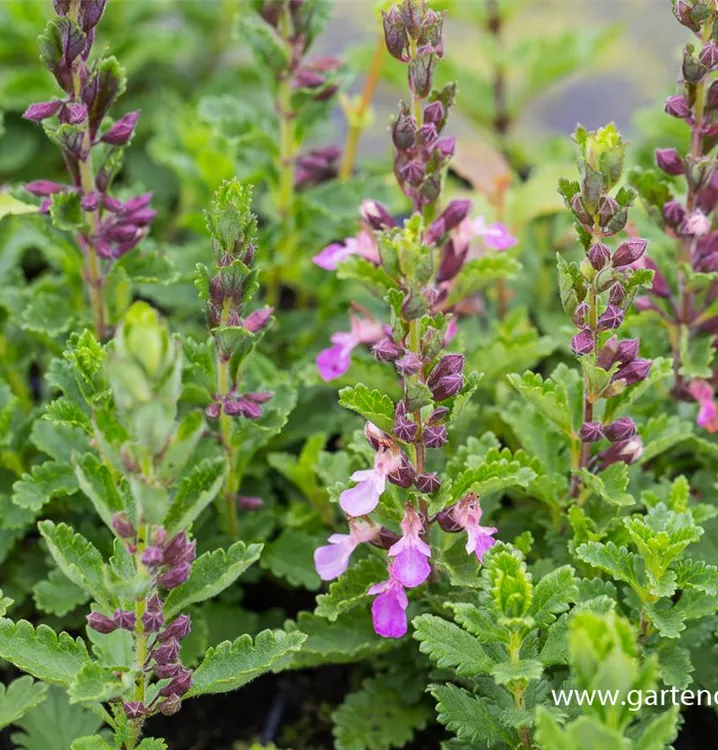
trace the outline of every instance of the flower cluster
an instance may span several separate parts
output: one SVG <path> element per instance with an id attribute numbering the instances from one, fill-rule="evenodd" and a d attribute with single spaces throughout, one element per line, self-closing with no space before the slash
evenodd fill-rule
<path id="1" fill-rule="evenodd" d="M 633 237 L 620 243 L 613 252 L 605 241 L 621 232 L 626 226 L 629 208 L 635 199 L 633 191 L 623 188 L 611 194 L 621 177 L 626 146 L 614 125 L 610 125 L 593 133 L 578 127 L 575 136 L 579 153 L 580 182 L 561 181 L 560 190 L 576 221 L 577 233 L 586 255 L 580 266 L 559 260 L 559 283 L 564 307 L 578 331 L 572 338 L 572 352 L 581 359 L 584 376 L 584 422 L 577 437 L 580 442 L 576 471 L 596 465 L 603 468 L 619 461 L 632 464 L 642 453 L 642 444 L 630 417 L 608 422 L 596 419 L 595 411 L 600 402 L 616 398 L 628 387 L 642 381 L 649 375 L 653 363 L 639 357 L 639 341 L 635 339 L 620 340 L 613 334 L 606 340 L 606 334 L 620 328 L 638 290 L 652 282 L 652 272 L 640 267 L 647 245 L 646 241 Z M 591 444 L 606 438 L 612 445 L 595 457 L 591 457 Z M 578 474 L 574 474 L 573 491 L 577 492 L 580 486 Z M 612 413 L 607 405 L 603 413 Z"/>
<path id="2" fill-rule="evenodd" d="M 714 4 L 680 1 L 674 4 L 674 13 L 679 22 L 695 34 L 696 42 L 684 46 L 679 91 L 667 98 L 664 108 L 667 114 L 684 122 L 690 131 L 690 145 L 686 154 L 673 147 L 655 149 L 655 161 L 662 174 L 635 172 L 633 182 L 647 205 L 650 215 L 666 234 L 676 249 L 677 273 L 668 267 L 659 269 L 651 260 L 646 265 L 655 271 L 654 282 L 648 295 L 637 300 L 638 309 L 653 311 L 669 331 L 669 339 L 673 348 L 674 374 L 674 396 L 682 400 L 696 400 L 699 405 L 698 424 L 713 431 L 714 420 L 706 417 L 706 387 L 699 382 L 692 384 L 691 379 L 707 373 L 696 373 L 687 361 L 692 347 L 708 337 L 714 342 L 718 319 L 709 312 L 718 291 L 706 275 L 718 272 L 718 232 L 714 228 L 716 207 L 718 203 L 718 174 L 715 169 L 715 156 L 710 153 L 718 133 L 718 82 L 710 78 L 718 68 L 718 38 L 716 34 L 717 11 Z"/>
<path id="3" fill-rule="evenodd" d="M 341 493 L 338 501 L 349 522 L 350 534 L 332 534 L 327 545 L 315 550 L 315 564 L 321 579 L 330 580 L 345 572 L 354 549 L 365 543 L 387 550 L 388 579 L 371 586 L 373 626 L 380 636 L 398 638 L 407 633 L 407 591 L 423 585 L 432 574 L 432 551 L 429 541 L 430 526 L 436 523 L 447 532 L 467 532 L 467 554 L 476 554 L 478 561 L 493 543 L 496 529 L 482 526 L 479 498 L 471 492 L 445 504 L 450 506 L 431 516 L 428 503 L 442 491 L 442 476 L 430 469 L 426 451 L 436 451 L 446 445 L 454 400 L 468 387 L 463 354 L 444 352 L 456 329 L 454 306 L 458 300 L 449 301 L 452 283 L 469 256 L 473 239 L 481 237 L 492 250 L 506 249 L 516 242 L 502 225 L 486 226 L 481 219 L 470 219 L 470 201 L 454 200 L 434 219 L 440 194 L 443 173 L 453 149 L 453 140 L 438 140 L 453 99 L 453 87 L 431 93 L 431 73 L 441 54 L 443 17 L 409 0 L 384 15 L 386 42 L 390 52 L 410 65 L 409 79 L 416 114 L 403 105 L 394 130 L 397 164 L 406 159 L 410 169 L 398 168 L 396 177 L 413 202 L 417 213 L 401 227 L 376 200 L 362 204 L 362 231 L 356 238 L 328 247 L 314 259 L 316 264 L 331 270 L 351 256 L 381 267 L 395 286 L 389 296 L 391 320 L 387 326 L 355 310 L 350 332 L 335 334 L 332 347 L 321 353 L 317 361 L 322 378 L 330 381 L 348 370 L 352 350 L 361 343 L 371 347 L 376 360 L 394 367 L 404 393 L 382 430 L 369 420 L 364 434 L 374 453 L 373 467 L 353 472 L 350 486 Z M 399 534 L 372 519 L 391 483 L 406 493 Z M 410 187 L 406 175 L 415 168 L 418 172 Z M 397 144 L 397 132 L 413 135 Z"/>
<path id="4" fill-rule="evenodd" d="M 26 185 L 28 192 L 43 199 L 41 210 L 52 214 L 60 226 L 77 230 L 78 243 L 86 258 L 85 278 L 90 288 L 97 333 L 103 337 L 107 334 L 106 308 L 102 290 L 107 272 L 101 262 L 119 258 L 137 246 L 146 233 L 155 213 L 150 207 L 151 194 L 145 194 L 121 202 L 108 193 L 121 166 L 123 149 L 132 139 L 140 112 L 132 112 L 113 123 L 106 122 L 109 111 L 125 88 L 124 74 L 115 58 L 109 57 L 89 63 L 97 26 L 103 15 L 107 0 L 53 0 L 57 17 L 51 21 L 40 39 L 42 61 L 65 94 L 64 98 L 33 104 L 26 109 L 25 119 L 43 123 L 48 136 L 60 147 L 71 181 L 67 185 L 39 179 Z"/>

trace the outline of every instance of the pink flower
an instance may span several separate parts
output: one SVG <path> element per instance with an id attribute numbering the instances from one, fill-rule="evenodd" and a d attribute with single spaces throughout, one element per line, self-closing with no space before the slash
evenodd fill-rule
<path id="1" fill-rule="evenodd" d="M 371 423 L 367 423 L 368 438 L 376 445 L 376 451 L 373 469 L 356 471 L 349 478 L 357 483 L 354 487 L 346 490 L 341 495 L 339 500 L 341 508 L 349 515 L 355 517 L 366 515 L 374 510 L 377 505 L 381 495 L 385 491 L 387 477 L 401 467 L 402 461 L 401 453 L 394 441 L 387 437 Z"/>
<path id="2" fill-rule="evenodd" d="M 395 558 L 393 566 L 393 575 L 402 585 L 408 588 L 413 588 L 422 584 L 431 573 L 431 567 L 428 560 L 431 556 L 431 548 L 420 538 L 424 528 L 422 519 L 411 504 L 407 504 L 404 517 L 401 524 L 403 537 L 388 550 L 388 555 Z"/>
<path id="3" fill-rule="evenodd" d="M 482 562 L 484 553 L 497 542 L 492 536 L 497 533 L 496 527 L 485 527 L 480 525 L 482 513 L 478 496 L 470 494 L 457 503 L 452 512 L 453 520 L 467 532 L 467 541 L 465 549 L 468 554 L 475 553 L 479 561 Z"/>
<path id="4" fill-rule="evenodd" d="M 511 248 L 517 244 L 517 239 L 511 234 L 503 223 L 496 223 L 487 225 L 483 217 L 468 218 L 461 222 L 453 236 L 455 246 L 459 254 L 468 247 L 475 238 L 480 238 L 485 246 L 492 250 L 501 251 Z"/>
<path id="5" fill-rule="evenodd" d="M 371 586 L 368 591 L 369 595 L 378 595 L 372 604 L 372 619 L 375 632 L 382 637 L 391 638 L 400 638 L 405 635 L 408 629 L 407 625 L 406 610 L 408 606 L 408 600 L 402 584 L 394 577 L 393 567 L 389 567 L 389 580 Z"/>
<path id="6" fill-rule="evenodd" d="M 713 387 L 705 380 L 696 379 L 692 381 L 689 387 L 689 391 L 699 404 L 699 410 L 697 416 L 697 424 L 712 433 L 718 432 L 718 409 L 713 398 Z"/>
<path id="7" fill-rule="evenodd" d="M 316 360 L 320 376 L 326 383 L 342 376 L 348 371 L 351 363 L 352 350 L 361 344 L 372 345 L 385 336 L 385 326 L 377 321 L 364 319 L 354 315 L 350 315 L 351 325 L 351 332 L 341 332 L 333 334 L 330 339 L 334 345 L 320 352 Z"/>
<path id="8" fill-rule="evenodd" d="M 312 259 L 314 263 L 325 270 L 336 270 L 340 263 L 351 255 L 359 255 L 377 265 L 381 262 L 377 243 L 374 235 L 363 229 L 356 237 L 346 239 L 344 244 L 334 243 L 328 246 Z"/>
<path id="9" fill-rule="evenodd" d="M 350 534 L 333 534 L 328 538 L 329 544 L 316 549 L 314 553 L 314 561 L 316 570 L 321 579 L 327 581 L 335 579 L 346 571 L 351 555 L 359 544 L 371 541 L 378 535 L 380 527 L 360 521 L 350 521 Z"/>

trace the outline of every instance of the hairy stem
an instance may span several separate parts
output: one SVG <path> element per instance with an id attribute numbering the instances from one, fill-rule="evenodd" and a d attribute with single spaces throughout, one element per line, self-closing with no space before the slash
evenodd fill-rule
<path id="1" fill-rule="evenodd" d="M 356 160 L 359 142 L 364 128 L 364 120 L 368 109 L 373 99 L 379 79 L 386 51 L 386 47 L 384 38 L 381 33 L 378 38 L 369 71 L 365 82 L 357 109 L 351 113 L 352 120 L 349 124 L 349 129 L 342 162 L 339 173 L 339 177 L 342 182 L 346 182 L 352 174 Z"/>
<path id="2" fill-rule="evenodd" d="M 145 612 L 145 593 L 135 601 L 135 628 L 133 636 L 134 640 L 135 668 L 137 675 L 135 680 L 134 701 L 144 705 L 146 696 L 146 680 L 145 669 L 148 655 L 147 638 L 142 619 Z M 149 526 L 141 523 L 138 528 L 135 556 L 135 565 L 137 572 L 144 576 L 149 575 L 146 567 L 142 562 L 142 556 L 147 544 L 150 532 Z M 132 733 L 132 744 L 127 750 L 133 750 L 140 738 L 143 724 L 143 718 L 131 719 Z"/>

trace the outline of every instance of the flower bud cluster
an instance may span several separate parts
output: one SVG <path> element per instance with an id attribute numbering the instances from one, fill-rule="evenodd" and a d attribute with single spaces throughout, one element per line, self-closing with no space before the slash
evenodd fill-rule
<path id="1" fill-rule="evenodd" d="M 124 90 L 124 75 L 114 58 L 103 59 L 91 64 L 89 60 L 97 29 L 108 0 L 55 0 L 54 5 L 57 17 L 51 21 L 41 39 L 41 59 L 64 92 L 65 97 L 30 105 L 24 115 L 26 119 L 43 124 L 48 135 L 60 148 L 71 179 L 68 185 L 39 179 L 25 186 L 32 194 L 43 199 L 41 211 L 47 212 L 56 200 L 76 200 L 85 216 L 84 224 L 78 231 L 78 242 L 86 254 L 94 253 L 102 259 L 111 260 L 121 257 L 138 245 L 156 214 L 150 207 L 151 193 L 121 201 L 111 197 L 109 191 L 121 164 L 121 151 L 133 138 L 140 112 L 130 112 L 114 123 L 106 122 L 111 107 Z M 92 285 L 101 286 L 102 278 L 89 278 Z M 93 154 L 99 167 L 93 170 Z"/>

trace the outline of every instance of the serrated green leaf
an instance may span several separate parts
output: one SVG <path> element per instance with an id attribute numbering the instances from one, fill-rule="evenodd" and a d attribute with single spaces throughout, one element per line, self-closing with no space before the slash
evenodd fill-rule
<path id="1" fill-rule="evenodd" d="M 38 206 L 27 204 L 13 197 L 7 193 L 2 193 L 0 196 L 0 220 L 10 215 L 19 215 L 38 212 L 39 208 Z"/>
<path id="2" fill-rule="evenodd" d="M 321 541 L 319 537 L 300 530 L 285 529 L 278 538 L 267 545 L 260 561 L 260 565 L 277 577 L 285 579 L 292 585 L 305 588 L 311 591 L 316 591 L 321 586 L 321 581 L 316 571 L 313 559 L 313 552 Z"/>
<path id="3" fill-rule="evenodd" d="M 7 686 L 0 684 L 0 729 L 14 723 L 30 709 L 38 705 L 44 701 L 49 686 L 41 682 L 36 682 L 29 676 L 24 676 L 16 679 Z"/>
<path id="4" fill-rule="evenodd" d="M 453 685 L 429 685 L 428 690 L 433 696 L 437 702 L 437 720 L 450 731 L 456 734 L 459 740 L 471 743 L 494 743 L 498 738 L 511 741 L 507 731 L 500 724 L 498 718 L 494 715 L 485 701 L 472 695 L 467 691 Z"/>
<path id="5" fill-rule="evenodd" d="M 290 633 L 280 630 L 275 631 L 265 630 L 258 634 L 253 643 L 250 635 L 243 635 L 232 643 L 225 641 L 215 648 L 209 649 L 200 665 L 194 673 L 193 684 L 188 697 L 209 694 L 229 692 L 246 684 L 256 677 L 271 670 L 273 666 L 289 653 L 299 650 L 306 638 L 305 634 L 295 631 Z"/>
<path id="6" fill-rule="evenodd" d="M 625 582 L 635 587 L 640 586 L 639 575 L 637 569 L 637 560 L 638 556 L 632 553 L 625 547 L 617 547 L 613 542 L 603 543 L 592 541 L 580 545 L 576 550 L 576 556 L 581 560 L 609 574 L 614 578 Z"/>
<path id="7" fill-rule="evenodd" d="M 510 279 L 516 276 L 521 270 L 521 264 L 509 254 L 504 252 L 492 252 L 479 258 L 475 258 L 465 263 L 453 281 L 447 304 L 452 305 L 492 285 L 498 279 Z"/>
<path id="8" fill-rule="evenodd" d="M 68 689 L 68 693 L 71 703 L 100 703 L 122 695 L 128 687 L 113 669 L 103 666 L 93 661 L 85 664 L 77 674 Z"/>
<path id="9" fill-rule="evenodd" d="M 527 682 L 540 679 L 543 673 L 543 666 L 541 662 L 535 659 L 526 659 L 515 662 L 502 662 L 494 665 L 490 673 L 494 678 L 498 684 L 508 684 L 515 681 L 525 681 Z"/>
<path id="10" fill-rule="evenodd" d="M 251 565 L 258 560 L 263 548 L 262 544 L 252 544 L 248 546 L 240 540 L 226 550 L 221 548 L 202 554 L 193 563 L 190 577 L 187 581 L 171 591 L 164 603 L 165 618 L 168 619 L 185 610 L 192 604 L 198 603 L 214 597 L 236 581 L 239 576 Z"/>
<path id="11" fill-rule="evenodd" d="M 75 740 L 72 744 L 70 750 L 114 750 L 113 746 L 108 743 L 104 738 L 99 735 L 93 735 L 95 736 L 82 737 Z"/>
<path id="12" fill-rule="evenodd" d="M 55 497 L 71 494 L 79 489 L 71 466 L 55 461 L 46 461 L 45 463 L 35 466 L 29 474 L 24 474 L 21 480 L 17 481 L 13 487 L 13 502 L 22 508 L 35 512 L 40 511 L 45 504 Z"/>
<path id="13" fill-rule="evenodd" d="M 394 418 L 394 404 L 388 396 L 376 390 L 371 390 L 362 383 L 354 387 L 343 388 L 339 392 L 339 402 L 341 406 L 356 412 L 385 432 L 389 433 L 393 432 Z"/>
<path id="14" fill-rule="evenodd" d="M 76 607 L 86 603 L 89 599 L 89 593 L 71 581 L 60 569 L 56 568 L 50 571 L 47 579 L 39 582 L 33 587 L 33 596 L 36 606 L 43 612 L 63 617 Z"/>
<path id="15" fill-rule="evenodd" d="M 408 705 L 398 692 L 382 684 L 381 679 L 368 679 L 363 682 L 361 690 L 348 694 L 341 705 L 332 715 L 333 733 L 337 750 L 387 750 L 393 747 L 402 747 L 411 740 L 416 731 L 425 727 L 430 716 L 426 706 L 421 704 Z"/>
<path id="16" fill-rule="evenodd" d="M 540 374 L 527 372 L 522 376 L 511 374 L 506 377 L 513 387 L 558 429 L 566 435 L 571 435 L 571 417 L 567 395 L 565 391 L 550 380 L 544 381 Z"/>
<path id="17" fill-rule="evenodd" d="M 112 529 L 112 519 L 114 514 L 126 510 L 125 504 L 118 492 L 109 469 L 98 457 L 90 453 L 74 458 L 74 472 L 80 489 L 89 498 L 98 514 L 107 526 Z"/>
<path id="18" fill-rule="evenodd" d="M 115 603 L 114 597 L 106 588 L 104 577 L 104 562 L 101 554 L 88 540 L 64 523 L 57 525 L 50 520 L 39 522 L 38 527 L 56 564 L 69 579 L 88 593 L 107 610 L 111 609 Z"/>
<path id="19" fill-rule="evenodd" d="M 66 633 L 57 634 L 44 624 L 35 629 L 29 622 L 22 620 L 16 623 L 3 618 L 0 621 L 0 656 L 24 671 L 46 682 L 68 687 L 79 671 L 89 659 L 85 643 L 79 638 L 74 640 Z"/>
<path id="20" fill-rule="evenodd" d="M 167 532 L 171 536 L 188 527 L 214 499 L 222 486 L 227 468 L 224 458 L 218 459 L 206 459 L 196 466 L 180 483 L 176 494 L 172 501 L 164 522 Z"/>
<path id="21" fill-rule="evenodd" d="M 578 472 L 587 488 L 611 505 L 622 506 L 634 505 L 635 500 L 626 490 L 628 486 L 628 465 L 622 462 L 617 462 L 598 474 L 593 474 L 584 468 Z"/>
<path id="22" fill-rule="evenodd" d="M 574 571 L 571 566 L 566 565 L 555 569 L 544 576 L 533 587 L 533 598 L 530 613 L 538 626 L 546 626 L 555 621 L 557 615 L 562 614 L 568 610 L 570 604 L 576 601 L 578 593 Z"/>
<path id="23" fill-rule="evenodd" d="M 441 668 L 453 668 L 458 675 L 469 677 L 490 673 L 495 663 L 484 650 L 479 640 L 455 624 L 434 615 L 425 614 L 415 618 L 412 623 L 414 627 L 414 638 L 420 642 L 420 650 L 427 655 Z"/>
<path id="24" fill-rule="evenodd" d="M 21 317 L 22 327 L 26 330 L 52 337 L 57 336 L 65 332 L 71 327 L 74 317 L 72 309 L 68 303 L 68 298 L 57 293 L 40 292 L 33 296 L 29 304 L 24 310 Z"/>

